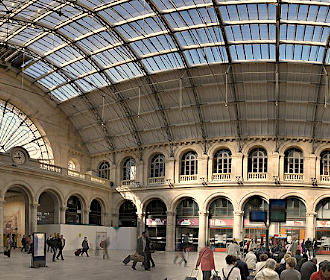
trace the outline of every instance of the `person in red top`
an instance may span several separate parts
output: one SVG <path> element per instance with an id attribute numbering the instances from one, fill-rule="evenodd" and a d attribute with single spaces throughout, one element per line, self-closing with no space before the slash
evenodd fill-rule
<path id="1" fill-rule="evenodd" d="M 203 280 L 210 280 L 211 276 L 211 271 L 215 269 L 214 256 L 213 251 L 210 249 L 209 244 L 206 244 L 206 247 L 202 249 L 201 250 L 199 253 L 199 257 L 196 264 L 196 271 L 201 264 L 201 268 L 203 275 Z"/>
<path id="2" fill-rule="evenodd" d="M 328 261 L 324 261 L 319 264 L 320 268 L 318 272 L 315 272 L 311 275 L 310 280 L 330 280 L 330 262 Z"/>

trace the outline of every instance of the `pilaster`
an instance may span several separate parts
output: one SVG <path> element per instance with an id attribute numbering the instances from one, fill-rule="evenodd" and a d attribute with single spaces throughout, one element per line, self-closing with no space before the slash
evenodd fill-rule
<path id="1" fill-rule="evenodd" d="M 307 212 L 306 215 L 306 226 L 305 239 L 309 238 L 312 239 L 315 237 L 315 218 L 317 213 L 315 212 Z"/>
<path id="2" fill-rule="evenodd" d="M 208 213 L 206 212 L 199 212 L 199 225 L 198 242 L 198 251 L 203 248 L 205 247 L 206 243 L 206 218 L 208 215 Z"/>
<path id="3" fill-rule="evenodd" d="M 233 234 L 233 238 L 237 240 L 241 240 L 242 239 L 243 231 L 242 225 L 243 225 L 242 221 L 244 212 L 242 211 L 234 211 L 234 217 Z"/>
<path id="4" fill-rule="evenodd" d="M 175 213 L 170 211 L 168 211 L 166 212 L 167 216 L 166 233 L 166 251 L 169 252 L 175 251 Z"/>

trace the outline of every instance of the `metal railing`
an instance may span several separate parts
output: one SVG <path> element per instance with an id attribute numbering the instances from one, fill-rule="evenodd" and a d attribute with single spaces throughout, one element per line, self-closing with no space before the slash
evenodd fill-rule
<path id="1" fill-rule="evenodd" d="M 284 176 L 284 180 L 287 181 L 303 181 L 304 177 L 304 175 L 303 174 L 293 173 L 285 173 Z"/>
<path id="2" fill-rule="evenodd" d="M 212 180 L 215 181 L 230 181 L 231 179 L 231 174 L 229 173 L 213 173 L 212 176 Z"/>
<path id="3" fill-rule="evenodd" d="M 165 183 L 165 177 L 151 177 L 149 178 L 148 179 L 148 184 L 151 185 L 161 185 Z"/>
<path id="4" fill-rule="evenodd" d="M 251 180 L 262 180 L 267 179 L 267 173 L 263 172 L 249 172 L 248 175 L 248 179 Z"/>
<path id="5" fill-rule="evenodd" d="M 193 175 L 180 175 L 180 182 L 195 181 L 197 180 L 197 174 Z"/>
<path id="6" fill-rule="evenodd" d="M 40 163 L 40 169 L 52 172 L 58 173 L 62 173 L 62 168 L 57 166 L 44 163 Z"/>
<path id="7" fill-rule="evenodd" d="M 121 183 L 122 186 L 127 186 L 134 185 L 135 184 L 135 180 L 134 179 L 132 180 L 122 180 Z"/>
<path id="8" fill-rule="evenodd" d="M 67 169 L 67 175 L 69 176 L 76 177 L 81 179 L 85 179 L 85 174 L 79 172 L 74 170 Z"/>

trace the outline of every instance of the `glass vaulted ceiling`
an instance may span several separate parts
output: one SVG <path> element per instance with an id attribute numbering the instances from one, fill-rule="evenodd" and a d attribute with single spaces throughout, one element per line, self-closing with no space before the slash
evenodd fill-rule
<path id="1" fill-rule="evenodd" d="M 66 0 L 21 0 L 7 1 L 3 0 L 0 8 L 0 35 L 3 48 L 14 50 L 5 60 L 7 61 L 20 54 L 19 68 L 35 82 L 60 101 L 64 101 L 75 96 L 134 77 L 150 75 L 157 72 L 211 63 L 231 63 L 249 61 L 300 61 L 323 64 L 329 64 L 330 57 L 329 44 L 330 14 L 330 0 L 309 1 L 305 0 L 221 0 Z"/>

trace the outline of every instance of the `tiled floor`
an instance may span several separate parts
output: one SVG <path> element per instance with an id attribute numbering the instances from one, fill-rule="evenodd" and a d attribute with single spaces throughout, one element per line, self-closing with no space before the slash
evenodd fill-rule
<path id="1" fill-rule="evenodd" d="M 0 254 L 0 280 L 10 279 L 13 280 L 33 279 L 42 280 L 88 280 L 92 279 L 99 280 L 163 280 L 167 277 L 168 280 L 184 280 L 190 273 L 195 265 L 197 253 L 189 253 L 188 257 L 188 266 L 173 265 L 173 261 L 175 254 L 171 253 L 158 252 L 152 255 L 157 266 L 149 271 L 144 271 L 140 265 L 137 265 L 137 271 L 133 271 L 130 264 L 126 266 L 122 263 L 123 258 L 130 252 L 116 251 L 110 252 L 110 260 L 103 260 L 102 256 L 80 257 L 76 257 L 70 252 L 64 252 L 65 261 L 60 261 L 52 262 L 50 256 L 47 257 L 47 268 L 29 268 L 30 264 L 30 256 L 17 251 L 13 253 L 11 259 Z M 216 268 L 220 269 L 224 263 L 225 253 L 215 253 Z M 320 261 L 328 258 L 324 255 L 317 258 Z"/>

